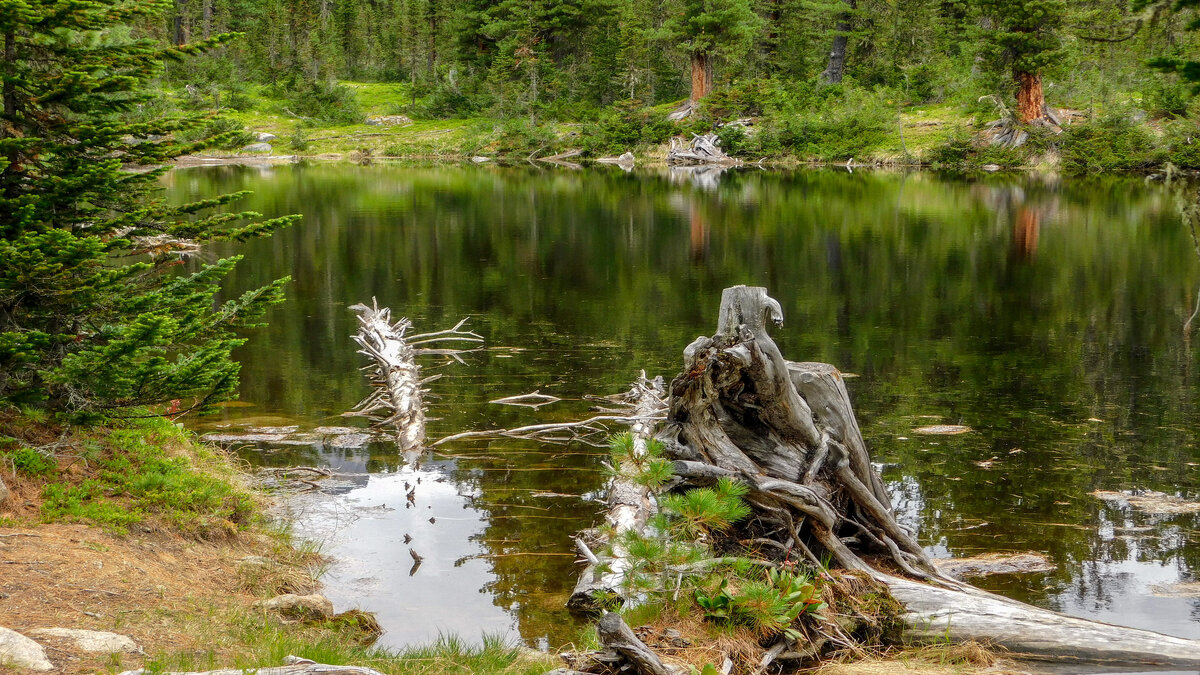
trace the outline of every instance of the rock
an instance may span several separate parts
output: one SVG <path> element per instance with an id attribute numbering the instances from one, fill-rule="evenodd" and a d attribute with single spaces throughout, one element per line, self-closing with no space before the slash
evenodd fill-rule
<path id="1" fill-rule="evenodd" d="M 7 501 L 10 495 L 10 491 L 4 483 L 2 478 L 0 478 L 0 503 Z"/>
<path id="2" fill-rule="evenodd" d="M 1045 573 L 1054 571 L 1057 567 L 1043 555 L 1035 552 L 1013 554 L 999 553 L 990 553 L 968 558 L 938 559 L 933 561 L 939 570 L 951 576 L 961 579 L 975 578 L 1003 574 Z"/>
<path id="3" fill-rule="evenodd" d="M 626 165 L 635 163 L 635 156 L 630 152 L 626 152 L 617 157 L 606 157 L 598 158 L 596 161 L 600 163 L 611 164 L 617 164 Z"/>
<path id="4" fill-rule="evenodd" d="M 141 647 L 130 637 L 110 632 L 70 629 L 66 628 L 46 628 L 29 631 L 36 636 L 55 637 L 71 640 L 80 651 L 110 654 L 123 652 L 142 653 Z"/>
<path id="5" fill-rule="evenodd" d="M 490 161 L 490 158 L 482 156 L 473 156 L 471 159 L 472 162 L 477 163 L 485 163 Z"/>
<path id="6" fill-rule="evenodd" d="M 277 136 L 273 134 L 266 132 L 256 132 L 255 137 L 256 141 L 260 143 L 267 143 L 272 142 L 277 140 Z"/>
<path id="7" fill-rule="evenodd" d="M 284 594 L 259 603 L 260 607 L 269 611 L 273 611 L 288 618 L 309 619 L 327 619 L 334 616 L 334 610 L 332 602 L 324 596 L 319 594 L 306 595 Z"/>
<path id="8" fill-rule="evenodd" d="M 272 146 L 268 143 L 260 142 L 244 146 L 241 150 L 241 152 L 256 153 L 270 153 L 272 150 Z"/>
<path id="9" fill-rule="evenodd" d="M 382 115 L 378 116 L 373 116 L 367 119 L 365 123 L 369 125 L 386 126 L 392 126 L 412 124 L 412 120 L 404 115 Z"/>
<path id="10" fill-rule="evenodd" d="M 13 666 L 38 671 L 46 671 L 53 670 L 54 666 L 48 659 L 42 646 L 33 640 L 21 634 L 6 628 L 0 627 L 0 665 Z"/>
<path id="11" fill-rule="evenodd" d="M 991 172 L 997 172 L 1001 170 L 1001 166 L 994 164 L 985 164 L 980 167 L 982 171 Z"/>

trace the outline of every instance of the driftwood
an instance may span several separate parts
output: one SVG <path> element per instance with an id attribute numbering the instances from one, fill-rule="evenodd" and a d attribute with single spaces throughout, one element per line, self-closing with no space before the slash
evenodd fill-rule
<path id="1" fill-rule="evenodd" d="M 684 165 L 717 164 L 726 165 L 739 164 L 740 161 L 727 155 L 719 146 L 720 140 L 715 134 L 693 135 L 693 139 L 685 144 L 678 139 L 672 136 L 666 160 L 669 165 Z"/>
<path id="2" fill-rule="evenodd" d="M 598 623 L 598 637 L 604 647 L 617 653 L 631 664 L 635 672 L 644 675 L 680 675 L 688 671 L 681 667 L 665 664 L 657 655 L 635 635 L 619 614 L 607 612 Z"/>
<path id="3" fill-rule="evenodd" d="M 643 372 L 640 379 L 629 392 L 606 397 L 593 397 L 604 405 L 597 409 L 598 414 L 576 421 L 534 424 L 513 428 L 469 431 L 457 433 L 439 439 L 431 445 L 436 446 L 467 438 L 516 438 L 546 442 L 581 442 L 598 447 L 605 446 L 605 440 L 610 433 L 609 424 L 619 424 L 631 427 L 640 423 L 652 424 L 665 418 L 665 404 L 661 399 L 662 385 L 659 381 L 647 381 Z M 657 387 L 659 394 L 655 397 L 658 401 L 651 412 L 642 405 L 641 393 L 644 387 Z"/>
<path id="4" fill-rule="evenodd" d="M 630 531 L 641 533 L 655 508 L 652 497 L 648 489 L 632 480 L 632 468 L 620 465 L 609 489 L 606 518 L 612 533 L 609 539 L 611 554 L 602 559 L 592 552 L 582 539 L 576 538 L 577 547 L 588 562 L 567 603 L 569 608 L 577 610 L 595 610 L 597 595 L 623 601 L 626 597 L 625 575 L 632 565 L 620 541 L 623 534 Z M 633 454 L 640 457 L 647 453 L 647 442 L 665 411 L 664 390 L 662 379 L 648 380 L 644 373 L 628 392 L 616 400 L 630 408 L 628 421 L 634 441 Z"/>
<path id="5" fill-rule="evenodd" d="M 283 666 L 272 667 L 183 672 L 166 672 L 154 670 L 141 669 L 122 672 L 118 675 L 149 675 L 153 672 L 157 675 L 245 675 L 249 674 L 264 675 L 384 675 L 378 671 L 367 667 L 355 666 L 320 664 L 311 660 L 289 655 L 285 657 Z"/>
<path id="6" fill-rule="evenodd" d="M 482 343 L 483 337 L 463 329 L 466 318 L 448 330 L 412 335 L 406 334 L 413 324 L 405 317 L 392 324 L 390 308 L 379 308 L 374 299 L 371 308 L 359 303 L 350 307 L 358 313 L 359 332 L 353 337 L 360 347 L 360 352 L 374 360 L 369 369 L 374 392 L 357 405 L 351 414 L 369 417 L 376 429 L 387 428 L 394 430 L 396 442 L 403 452 L 421 449 L 425 440 L 424 385 L 441 376 L 422 377 L 416 357 L 422 355 L 444 355 L 463 363 L 459 356 L 464 350 L 448 348 L 427 348 L 419 345 L 449 342 Z"/>
<path id="7" fill-rule="evenodd" d="M 761 288 L 739 286 L 724 290 L 715 335 L 698 338 L 684 350 L 684 369 L 671 384 L 668 417 L 658 437 L 674 462 L 676 488 L 710 484 L 722 477 L 734 477 L 750 487 L 746 499 L 755 511 L 750 536 L 773 541 L 781 559 L 831 560 L 834 567 L 865 572 L 884 585 L 907 610 L 908 637 L 915 640 L 986 640 L 1022 656 L 1114 666 L 1195 667 L 1200 665 L 1200 642 L 1065 616 L 981 591 L 940 573 L 914 537 L 896 522 L 884 484 L 872 465 L 839 370 L 828 364 L 787 362 L 767 332 L 768 324 L 782 325 L 782 307 Z"/>

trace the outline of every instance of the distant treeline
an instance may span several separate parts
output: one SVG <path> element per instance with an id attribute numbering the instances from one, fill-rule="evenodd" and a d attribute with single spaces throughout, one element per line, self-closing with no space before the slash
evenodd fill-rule
<path id="1" fill-rule="evenodd" d="M 490 115 L 578 119 L 621 100 L 648 106 L 688 98 L 699 100 L 712 90 L 744 89 L 742 106 L 751 112 L 763 82 L 815 85 L 849 80 L 858 86 L 893 93 L 897 104 L 952 100 L 968 102 L 993 93 L 1025 121 L 1036 114 L 1041 92 L 1059 105 L 1110 99 L 1116 93 L 1130 94 L 1150 113 L 1185 115 L 1191 90 L 1187 78 L 1161 70 L 1195 59 L 1200 33 L 1193 30 L 1198 14 L 1193 0 L 973 0 L 177 0 L 166 22 L 152 28 L 164 41 L 187 42 L 226 32 L 243 32 L 243 40 L 169 72 L 172 83 L 225 87 L 234 93 L 242 82 L 290 85 L 345 79 L 411 83 L 411 111 L 428 116 Z"/>

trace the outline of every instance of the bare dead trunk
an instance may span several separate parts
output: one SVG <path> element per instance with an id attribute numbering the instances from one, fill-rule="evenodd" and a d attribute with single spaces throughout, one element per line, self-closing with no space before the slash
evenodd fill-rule
<path id="1" fill-rule="evenodd" d="M 213 4 L 214 0 L 203 0 L 202 11 L 202 32 L 203 38 L 207 40 L 211 36 L 213 16 Z"/>
<path id="2" fill-rule="evenodd" d="M 390 309 L 378 307 L 374 302 L 371 307 L 359 303 L 350 307 L 358 313 L 359 331 L 353 338 L 360 347 L 360 352 L 373 360 L 370 378 L 375 391 L 356 406 L 352 414 L 371 418 L 377 428 L 387 427 L 394 430 L 396 444 L 405 452 L 423 449 L 425 438 L 425 422 L 424 385 L 441 376 L 423 377 L 415 357 L 426 354 L 449 356 L 461 361 L 457 356 L 462 350 L 447 348 L 426 348 L 419 345 L 448 341 L 479 343 L 483 337 L 461 329 L 466 320 L 447 330 L 415 335 L 407 334 L 412 324 L 406 317 L 392 323 Z"/>
<path id="3" fill-rule="evenodd" d="M 1017 113 L 1018 119 L 1022 124 L 1027 124 L 1043 118 L 1046 105 L 1045 101 L 1041 73 L 1018 72 L 1014 75 L 1018 85 L 1017 104 Z"/>
<path id="4" fill-rule="evenodd" d="M 857 0 L 843 0 L 849 9 L 839 14 L 835 28 L 836 32 L 831 49 L 827 66 L 821 76 L 822 81 L 828 84 L 836 84 L 841 82 L 844 76 L 849 32 L 852 26 L 853 12 L 857 7 Z"/>
<path id="5" fill-rule="evenodd" d="M 694 105 L 698 103 L 711 92 L 713 79 L 713 67 L 711 55 L 705 52 L 692 52 L 691 57 L 691 93 L 689 101 Z"/>

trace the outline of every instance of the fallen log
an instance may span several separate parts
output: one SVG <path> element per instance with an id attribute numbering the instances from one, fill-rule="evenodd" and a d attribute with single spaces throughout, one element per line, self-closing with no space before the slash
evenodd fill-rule
<path id="1" fill-rule="evenodd" d="M 618 466 L 608 493 L 606 519 L 612 534 L 598 543 L 609 544 L 610 553 L 602 558 L 594 553 L 582 539 L 576 539 L 577 546 L 589 563 L 581 574 L 567 604 L 568 608 L 578 611 L 591 611 L 599 608 L 598 598 L 607 598 L 621 604 L 628 599 L 625 577 L 631 566 L 627 552 L 620 541 L 625 532 L 643 532 L 655 506 L 649 489 L 633 480 L 634 471 L 630 466 Z M 633 453 L 635 457 L 644 457 L 647 453 L 647 442 L 652 435 L 665 407 L 662 379 L 648 380 L 643 372 L 640 378 L 623 397 L 623 403 L 630 407 L 629 425 L 633 439 Z"/>
<path id="2" fill-rule="evenodd" d="M 284 658 L 284 665 L 275 667 L 225 669 L 206 671 L 178 672 L 167 672 L 156 670 L 140 669 L 121 672 L 119 675 L 181 675 L 245 675 L 249 674 L 262 675 L 384 675 L 378 671 L 367 667 L 355 666 L 321 664 L 311 660 L 290 655 Z"/>
<path id="3" fill-rule="evenodd" d="M 449 330 L 413 335 L 406 334 L 412 325 L 406 317 L 392 323 L 390 309 L 379 307 L 373 298 L 372 307 L 357 303 L 349 308 L 358 313 L 359 332 L 352 337 L 360 347 L 360 352 L 373 360 L 369 370 L 374 391 L 355 407 L 351 414 L 370 418 L 375 428 L 390 428 L 400 449 L 406 452 L 422 449 L 425 439 L 424 385 L 441 376 L 422 377 L 416 357 L 422 355 L 439 355 L 448 356 L 462 363 L 460 355 L 464 350 L 448 348 L 427 348 L 420 345 L 444 342 L 483 342 L 483 338 L 473 332 L 462 330 L 465 318 Z"/>
<path id="4" fill-rule="evenodd" d="M 665 664 L 657 654 L 640 640 L 618 614 L 608 611 L 598 623 L 598 637 L 604 647 L 617 653 L 629 662 L 637 673 L 644 675 L 680 675 L 687 672 L 686 668 Z"/>

